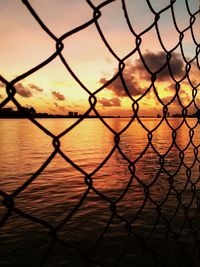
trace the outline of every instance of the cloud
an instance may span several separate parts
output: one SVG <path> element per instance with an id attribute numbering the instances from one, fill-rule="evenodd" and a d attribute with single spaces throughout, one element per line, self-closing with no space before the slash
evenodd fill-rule
<path id="1" fill-rule="evenodd" d="M 134 62 L 128 61 L 123 71 L 123 76 L 128 89 L 130 94 L 134 97 L 138 96 L 143 94 L 147 88 L 142 87 L 141 84 L 142 81 L 150 82 L 151 76 L 145 67 L 141 59 L 136 59 Z M 166 52 L 162 51 L 156 53 L 147 51 L 143 55 L 144 61 L 153 74 L 154 73 L 159 70 L 163 66 L 164 66 L 167 60 L 166 57 Z M 184 67 L 184 63 L 182 59 L 181 54 L 177 53 L 172 53 L 169 63 L 171 69 L 175 78 L 178 79 L 184 75 L 185 71 Z M 106 87 L 107 89 L 112 91 L 116 96 L 120 97 L 124 97 L 128 96 L 125 90 L 120 78 L 118 78 Z M 171 82 L 171 76 L 169 70 L 167 66 L 161 70 L 156 76 L 156 82 Z M 102 84 L 104 84 L 109 81 L 105 78 L 102 78 L 98 81 Z M 114 75 L 118 72 L 115 71 Z"/>
<path id="2" fill-rule="evenodd" d="M 15 87 L 18 94 L 24 97 L 28 98 L 33 96 L 33 95 L 29 87 L 24 87 L 22 83 L 17 83 Z"/>
<path id="3" fill-rule="evenodd" d="M 159 70 L 162 66 L 164 66 L 167 61 L 166 54 L 164 51 L 161 51 L 156 53 L 148 51 L 146 51 L 143 55 L 144 60 L 150 71 L 154 73 Z M 179 78 L 184 75 L 184 62 L 183 62 L 181 54 L 177 53 L 171 53 L 171 58 L 169 62 L 174 77 Z M 133 71 L 134 71 L 139 74 L 140 78 L 148 80 L 150 79 L 150 75 L 147 71 L 141 60 L 142 59 L 137 59 L 134 64 L 133 67 Z M 168 66 L 167 66 L 163 69 L 157 75 L 157 80 L 160 81 L 167 81 L 169 80 L 171 75 L 170 74 Z"/>
<path id="4" fill-rule="evenodd" d="M 37 92 L 42 92 L 43 90 L 43 89 L 33 84 L 29 84 L 28 87 L 31 89 L 35 90 Z"/>
<path id="5" fill-rule="evenodd" d="M 4 98 L 3 97 L 0 93 L 0 99 Z"/>
<path id="6" fill-rule="evenodd" d="M 137 96 L 143 94 L 145 91 L 145 89 L 140 87 L 139 81 L 134 74 L 133 69 L 133 65 L 129 62 L 128 62 L 123 72 L 123 76 L 127 87 L 129 91 L 132 96 Z M 107 89 L 111 90 L 116 96 L 120 97 L 124 97 L 128 96 L 125 90 L 120 78 L 115 79 L 110 85 L 107 86 Z M 98 81 L 102 84 L 104 84 L 109 81 L 108 80 L 104 78 L 102 78 Z"/>
<path id="7" fill-rule="evenodd" d="M 25 86 L 21 83 L 17 83 L 15 86 L 16 90 L 17 93 L 23 97 L 28 98 L 33 96 L 35 94 L 33 93 L 38 93 L 43 91 L 43 89 L 33 84 L 28 84 L 30 85 Z"/>
<path id="8" fill-rule="evenodd" d="M 52 91 L 52 94 L 55 99 L 61 101 L 65 100 L 65 96 L 60 93 L 57 91 Z"/>
<path id="9" fill-rule="evenodd" d="M 121 106 L 121 100 L 117 97 L 115 97 L 110 99 L 102 98 L 97 101 L 104 107 L 112 107 Z"/>

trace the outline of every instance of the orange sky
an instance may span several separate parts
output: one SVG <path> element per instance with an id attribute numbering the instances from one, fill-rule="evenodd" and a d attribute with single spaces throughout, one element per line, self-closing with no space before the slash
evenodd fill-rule
<path id="1" fill-rule="evenodd" d="M 23 3 L 17 0 L 0 0 L 0 68 L 0 73 L 6 80 L 10 81 L 42 62 L 55 52 L 55 41 L 44 32 Z M 34 106 L 38 112 L 44 112 L 65 114 L 72 110 L 83 114 L 89 107 L 88 94 L 73 78 L 66 69 L 58 56 L 53 61 L 43 68 L 15 84 L 17 90 L 16 99 L 24 106 Z M 74 34 L 63 40 L 64 48 L 62 53 L 70 67 L 88 90 L 94 92 L 117 73 L 118 67 L 118 61 L 108 50 L 100 37 L 96 27 L 92 25 Z M 29 2 L 48 28 L 58 37 L 88 21 L 93 17 L 93 11 L 86 1 L 78 0 L 59 1 L 49 0 L 33 0 Z M 121 60 L 135 48 L 135 38 L 128 28 L 120 1 L 116 0 L 100 10 L 102 14 L 98 22 L 109 45 Z M 97 99 L 97 108 L 100 113 L 106 115 L 132 115 L 132 102 L 126 95 L 119 79 L 96 95 Z M 149 87 L 151 78 L 145 69 L 137 52 L 125 61 L 126 66 L 123 72 L 124 79 L 133 98 L 138 99 Z M 152 72 L 157 71 L 165 62 L 166 56 L 158 40 L 154 27 L 142 36 L 141 51 L 146 62 Z M 125 1 L 132 26 L 138 35 L 154 22 L 154 16 L 145 1 L 130 1 Z M 162 40 L 167 50 L 173 49 L 179 41 L 179 34 L 175 29 L 170 9 L 161 14 L 158 24 Z M 175 82 L 170 78 L 168 70 L 164 69 L 158 76 L 155 85 L 159 96 L 166 104 L 172 99 L 175 93 Z M 162 112 L 162 106 L 156 98 L 153 87 L 140 101 L 140 114 L 146 115 L 155 114 Z M 170 65 L 178 82 L 185 74 L 185 63 L 181 55 L 180 45 L 172 54 Z M 184 1 L 179 0 L 173 5 L 179 29 L 183 31 L 189 24 L 190 17 L 186 8 Z M 191 31 L 184 32 L 182 44 L 185 57 L 189 60 L 195 56 L 196 46 L 191 36 Z M 192 99 L 192 87 L 185 78 L 181 83 L 179 95 L 183 105 L 188 105 Z M 194 60 L 191 64 L 191 71 L 189 77 L 194 87 L 198 85 L 196 76 L 200 74 Z M 197 13 L 193 29 L 196 38 L 196 42 L 200 42 L 199 28 L 200 17 Z M 166 1 L 151 0 L 152 6 L 157 12 L 166 6 Z M 177 97 L 170 106 L 170 112 L 175 113 L 180 111 Z M 199 9 L 199 0 L 190 1 L 191 14 Z M 0 82 L 0 101 L 6 97 L 5 86 Z M 198 92 L 195 103 L 199 105 L 200 97 Z M 93 4 L 98 5 L 104 1 L 93 0 Z M 190 105 L 191 113 L 195 110 L 194 105 Z"/>

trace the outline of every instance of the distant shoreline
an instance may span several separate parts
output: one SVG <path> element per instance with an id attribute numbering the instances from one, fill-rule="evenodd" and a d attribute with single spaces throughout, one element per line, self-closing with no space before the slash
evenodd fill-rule
<path id="1" fill-rule="evenodd" d="M 34 119 L 41 118 L 54 118 L 52 119 L 63 118 L 77 119 L 84 118 L 132 118 L 133 116 L 134 115 L 125 116 L 117 115 L 119 116 L 106 115 L 100 116 L 94 115 L 90 115 L 78 114 L 78 112 L 69 112 L 68 115 L 54 114 L 56 115 L 45 113 L 39 113 L 32 107 L 30 108 L 23 108 L 19 110 L 16 111 L 11 108 L 3 108 L 0 112 L 0 119 L 17 119 L 36 118 Z M 200 110 L 197 110 L 197 112 L 189 115 L 183 116 L 183 114 L 174 114 L 170 116 L 169 111 L 166 115 L 166 118 L 200 118 Z M 160 114 L 156 114 L 158 115 L 142 115 L 138 117 L 140 118 L 158 118 L 160 119 L 164 117 Z"/>
<path id="2" fill-rule="evenodd" d="M 128 118 L 132 118 L 132 116 L 97 116 L 81 116 L 77 117 L 59 116 L 55 116 L 51 115 L 53 116 L 26 116 L 28 117 L 24 116 L 23 117 L 19 116 L 0 116 L 0 119 L 31 119 L 29 118 L 38 119 L 79 119 L 81 118 L 88 119 L 107 118 L 117 119 Z M 175 116 L 167 117 L 167 119 L 187 118 L 200 118 L 197 116 L 190 115 L 185 117 L 181 116 Z M 142 119 L 145 118 L 157 119 L 161 119 L 164 117 L 148 116 L 140 116 L 138 117 Z"/>

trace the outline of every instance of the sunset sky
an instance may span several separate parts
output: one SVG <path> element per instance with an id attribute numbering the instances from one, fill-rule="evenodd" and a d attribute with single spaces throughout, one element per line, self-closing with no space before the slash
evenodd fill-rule
<path id="1" fill-rule="evenodd" d="M 0 75 L 10 81 L 42 62 L 55 52 L 55 42 L 40 26 L 23 3 L 18 0 L 0 0 Z M 83 114 L 89 107 L 88 95 L 73 78 L 66 69 L 58 56 L 53 61 L 33 74 L 15 84 L 17 92 L 16 97 L 20 104 L 28 107 L 32 106 L 39 112 L 46 112 L 54 114 L 65 114 L 72 110 Z M 113 77 L 118 70 L 118 62 L 109 51 L 103 42 L 94 24 L 74 34 L 63 40 L 64 48 L 62 53 L 70 67 L 85 86 L 92 92 L 96 90 Z M 31 0 L 29 2 L 44 23 L 53 33 L 57 37 L 79 26 L 93 18 L 93 10 L 85 0 Z M 121 60 L 128 54 L 135 48 L 135 37 L 130 31 L 125 19 L 121 1 L 117 0 L 110 3 L 101 9 L 102 14 L 98 21 L 108 43 Z M 132 101 L 127 97 L 119 78 L 96 95 L 98 101 L 96 108 L 102 115 L 132 115 Z M 125 61 L 126 65 L 123 74 L 126 83 L 133 98 L 136 99 L 144 93 L 150 85 L 151 78 L 144 66 L 137 52 Z M 155 27 L 142 36 L 142 43 L 140 47 L 144 60 L 153 73 L 157 70 L 166 62 L 166 54 L 160 44 L 156 34 Z M 125 0 L 126 5 L 132 26 L 136 33 L 140 34 L 154 22 L 155 16 L 149 8 L 145 0 Z M 161 14 L 158 22 L 161 38 L 166 49 L 170 50 L 179 43 L 179 34 L 175 28 L 170 9 L 169 9 Z M 157 75 L 155 85 L 159 96 L 166 105 L 175 94 L 175 84 L 166 68 Z M 144 115 L 161 113 L 162 106 L 156 98 L 152 88 L 140 101 L 140 114 Z M 190 18 L 184 0 L 177 0 L 174 6 L 177 25 L 181 32 L 190 25 Z M 180 81 L 185 74 L 185 63 L 181 54 L 180 45 L 172 54 L 170 65 L 176 80 Z M 188 61 L 195 57 L 196 48 L 190 29 L 184 33 L 182 44 L 185 57 Z M 183 105 L 187 106 L 192 100 L 192 86 L 188 84 L 188 79 L 184 79 L 180 85 L 179 97 Z M 189 77 L 194 87 L 198 85 L 199 70 L 195 60 L 191 64 Z M 170 0 L 151 0 L 152 7 L 157 12 L 170 4 Z M 196 13 L 193 30 L 197 43 L 200 43 L 200 15 Z M 192 0 L 188 2 L 191 13 L 197 12 L 199 8 L 199 0 Z M 170 113 L 176 113 L 180 111 L 177 97 L 170 106 Z M 4 84 L 0 81 L 0 102 L 6 97 Z M 200 108 L 200 94 L 197 86 L 198 94 L 195 102 Z M 92 3 L 96 6 L 105 1 L 93 0 Z M 195 106 L 191 105 L 189 112 L 196 112 Z M 11 106 L 10 101 L 6 106 Z"/>

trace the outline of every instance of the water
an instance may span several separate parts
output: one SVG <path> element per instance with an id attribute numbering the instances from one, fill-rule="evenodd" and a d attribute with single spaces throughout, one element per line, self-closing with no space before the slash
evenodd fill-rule
<path id="1" fill-rule="evenodd" d="M 57 243 L 48 258 L 45 266 L 84 266 L 86 259 L 71 245 L 88 252 L 93 259 L 103 265 L 87 265 L 91 266 L 115 266 L 118 262 L 120 266 L 134 266 L 139 259 L 145 244 L 147 250 L 141 266 L 150 266 L 149 259 L 153 261 L 154 253 L 150 252 L 153 243 L 154 251 L 158 251 L 165 243 L 165 247 L 160 254 L 161 262 L 164 254 L 178 255 L 171 242 L 177 234 L 179 242 L 196 244 L 190 229 L 199 232 L 198 223 L 199 217 L 198 200 L 200 196 L 199 179 L 199 155 L 195 156 L 194 147 L 198 151 L 200 136 L 200 128 L 196 119 L 189 119 L 178 129 L 183 119 L 169 119 L 170 126 L 177 129 L 176 144 L 173 144 L 172 131 L 164 121 L 158 129 L 156 128 L 161 119 L 141 119 L 145 127 L 153 131 L 153 136 L 150 146 L 146 131 L 136 120 L 120 137 L 120 148 L 126 157 L 125 159 L 116 148 L 110 159 L 97 171 L 98 167 L 112 150 L 114 145 L 114 134 L 107 129 L 99 119 L 86 119 L 60 139 L 62 152 L 81 169 L 77 170 L 58 154 L 54 158 L 41 174 L 34 179 L 30 185 L 15 196 L 15 205 L 18 210 L 49 223 L 54 227 L 59 226 L 76 206 L 86 193 L 88 188 L 85 182 L 85 173 L 92 174 L 93 187 L 95 191 L 91 189 L 83 202 L 73 215 L 58 231 L 59 238 L 65 241 L 67 245 Z M 24 119 L 1 119 L 0 138 L 0 171 L 0 188 L 10 195 L 34 174 L 54 151 L 51 138 L 28 120 Z M 1 229 L 0 266 L 38 266 L 45 254 L 52 239 L 49 235 L 49 230 L 43 226 L 13 212 Z M 40 123 L 56 136 L 76 122 L 76 119 L 38 119 Z M 126 118 L 114 118 L 105 120 L 115 132 L 119 132 L 126 126 L 130 119 Z M 110 220 L 112 215 L 110 203 L 116 203 L 116 215 Z M 125 228 L 127 222 L 132 225 L 132 235 Z M 5 213 L 6 208 L 1 204 L 0 211 L 1 218 Z M 189 127 L 194 129 L 194 134 L 190 143 Z M 109 226 L 101 240 L 95 245 L 107 226 L 110 221 Z M 164 161 L 161 169 L 159 153 L 164 156 Z M 180 151 L 184 151 L 184 159 L 180 160 Z M 144 193 L 144 187 L 149 188 L 149 195 Z M 132 172 L 128 168 L 131 161 L 133 163 Z M 178 192 L 181 198 L 177 198 Z M 191 228 L 189 221 L 193 223 Z"/>

